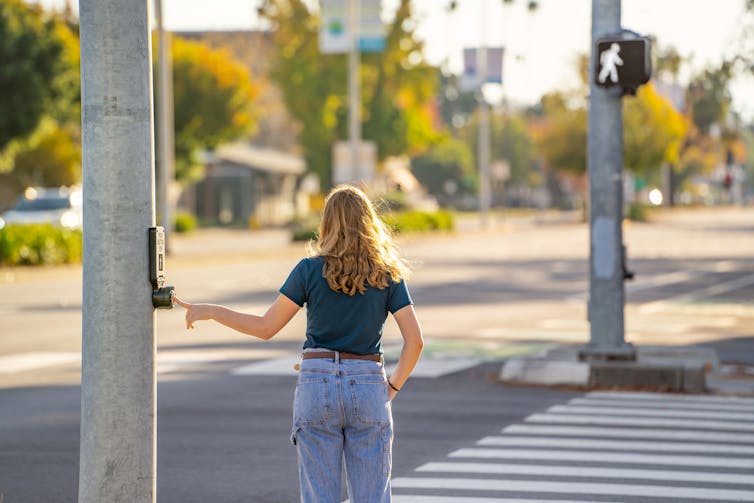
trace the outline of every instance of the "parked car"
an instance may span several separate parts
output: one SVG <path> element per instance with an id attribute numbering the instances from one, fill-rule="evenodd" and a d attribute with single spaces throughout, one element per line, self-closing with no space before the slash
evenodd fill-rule
<path id="1" fill-rule="evenodd" d="M 31 187 L 26 189 L 24 193 L 10 210 L 0 214 L 0 229 L 9 224 L 30 224 L 47 223 L 73 229 L 81 229 L 83 222 L 82 204 L 83 200 L 83 194 L 79 188 L 60 187 L 56 188 L 45 188 Z"/>

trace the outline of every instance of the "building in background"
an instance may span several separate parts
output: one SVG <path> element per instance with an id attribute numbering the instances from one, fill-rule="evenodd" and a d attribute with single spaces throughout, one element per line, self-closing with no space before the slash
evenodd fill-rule
<path id="1" fill-rule="evenodd" d="M 274 150 L 260 148 L 244 143 L 235 143 L 222 146 L 205 156 L 206 167 L 204 179 L 185 188 L 178 205 L 194 213 L 204 225 L 218 225 L 252 227 L 286 225 L 297 215 L 296 201 L 299 183 L 305 172 L 305 161 L 300 157 Z"/>

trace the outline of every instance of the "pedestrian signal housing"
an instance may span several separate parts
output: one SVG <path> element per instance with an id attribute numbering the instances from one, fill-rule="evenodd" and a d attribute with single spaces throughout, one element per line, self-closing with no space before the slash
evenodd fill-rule
<path id="1" fill-rule="evenodd" d="M 648 82 L 651 76 L 651 44 L 648 38 L 629 32 L 625 32 L 619 35 L 601 38 L 596 43 L 594 57 L 594 77 L 596 85 L 605 88 L 619 87 L 624 95 L 635 95 L 638 87 Z"/>

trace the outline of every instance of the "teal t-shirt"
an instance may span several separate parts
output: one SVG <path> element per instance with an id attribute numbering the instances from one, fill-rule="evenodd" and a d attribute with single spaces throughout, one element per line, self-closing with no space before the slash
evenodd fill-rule
<path id="1" fill-rule="evenodd" d="M 324 257 L 314 257 L 301 260 L 292 271 L 279 291 L 302 308 L 306 303 L 307 311 L 307 324 L 305 348 L 321 348 L 358 354 L 373 354 L 382 353 L 381 341 L 384 325 L 388 312 L 393 313 L 413 303 L 404 280 L 393 282 L 386 288 L 379 289 L 368 286 L 363 294 L 357 293 L 353 296 L 332 290 L 323 275 Z"/>

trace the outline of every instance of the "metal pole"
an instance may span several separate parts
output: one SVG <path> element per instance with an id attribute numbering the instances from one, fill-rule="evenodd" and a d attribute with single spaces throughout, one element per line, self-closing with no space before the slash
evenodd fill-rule
<path id="1" fill-rule="evenodd" d="M 479 86 L 479 101 L 478 110 L 479 116 L 478 139 L 479 177 L 479 195 L 480 215 L 482 226 L 487 225 L 489 221 L 489 212 L 491 204 L 490 169 L 490 137 L 489 106 L 485 99 L 483 90 L 487 75 L 487 68 L 486 21 L 486 0 L 482 0 L 481 11 L 482 15 L 481 26 L 481 36 L 482 40 L 478 54 L 477 64 L 480 77 Z"/>
<path id="2" fill-rule="evenodd" d="M 360 106 L 361 99 L 360 94 L 360 53 L 359 48 L 360 0 L 349 0 L 349 21 L 352 37 L 348 58 L 349 92 L 349 112 L 348 119 L 349 141 L 351 152 L 352 175 L 358 179 L 362 169 L 359 165 L 359 146 L 361 139 Z"/>
<path id="3" fill-rule="evenodd" d="M 147 0 L 80 0 L 84 219 L 81 423 L 79 483 L 78 503 L 126 502 L 133 503 L 154 502 L 156 491 L 156 409 L 154 315 L 148 269 L 148 228 L 154 225 L 154 174 L 151 46 Z"/>
<path id="4" fill-rule="evenodd" d="M 620 90 L 616 88 L 604 89 L 595 85 L 594 77 L 596 40 L 606 35 L 619 33 L 621 26 L 621 0 L 592 0 L 592 60 L 590 66 L 590 96 L 588 138 L 588 162 L 590 206 L 590 295 L 588 308 L 590 324 L 590 342 L 581 349 L 581 357 L 585 359 L 601 359 L 606 360 L 635 358 L 634 346 L 624 342 L 624 291 L 622 235 L 622 165 L 623 149 L 622 126 L 622 100 Z"/>
<path id="5" fill-rule="evenodd" d="M 155 22 L 158 34 L 158 62 L 157 66 L 158 90 L 156 94 L 157 106 L 158 149 L 157 203 L 159 209 L 160 223 L 164 228 L 166 236 L 166 251 L 169 251 L 168 239 L 173 229 L 173 206 L 170 194 L 170 187 L 174 177 L 174 123 L 172 63 L 171 52 L 171 34 L 164 29 L 162 6 L 162 0 L 154 0 L 155 16 Z"/>

